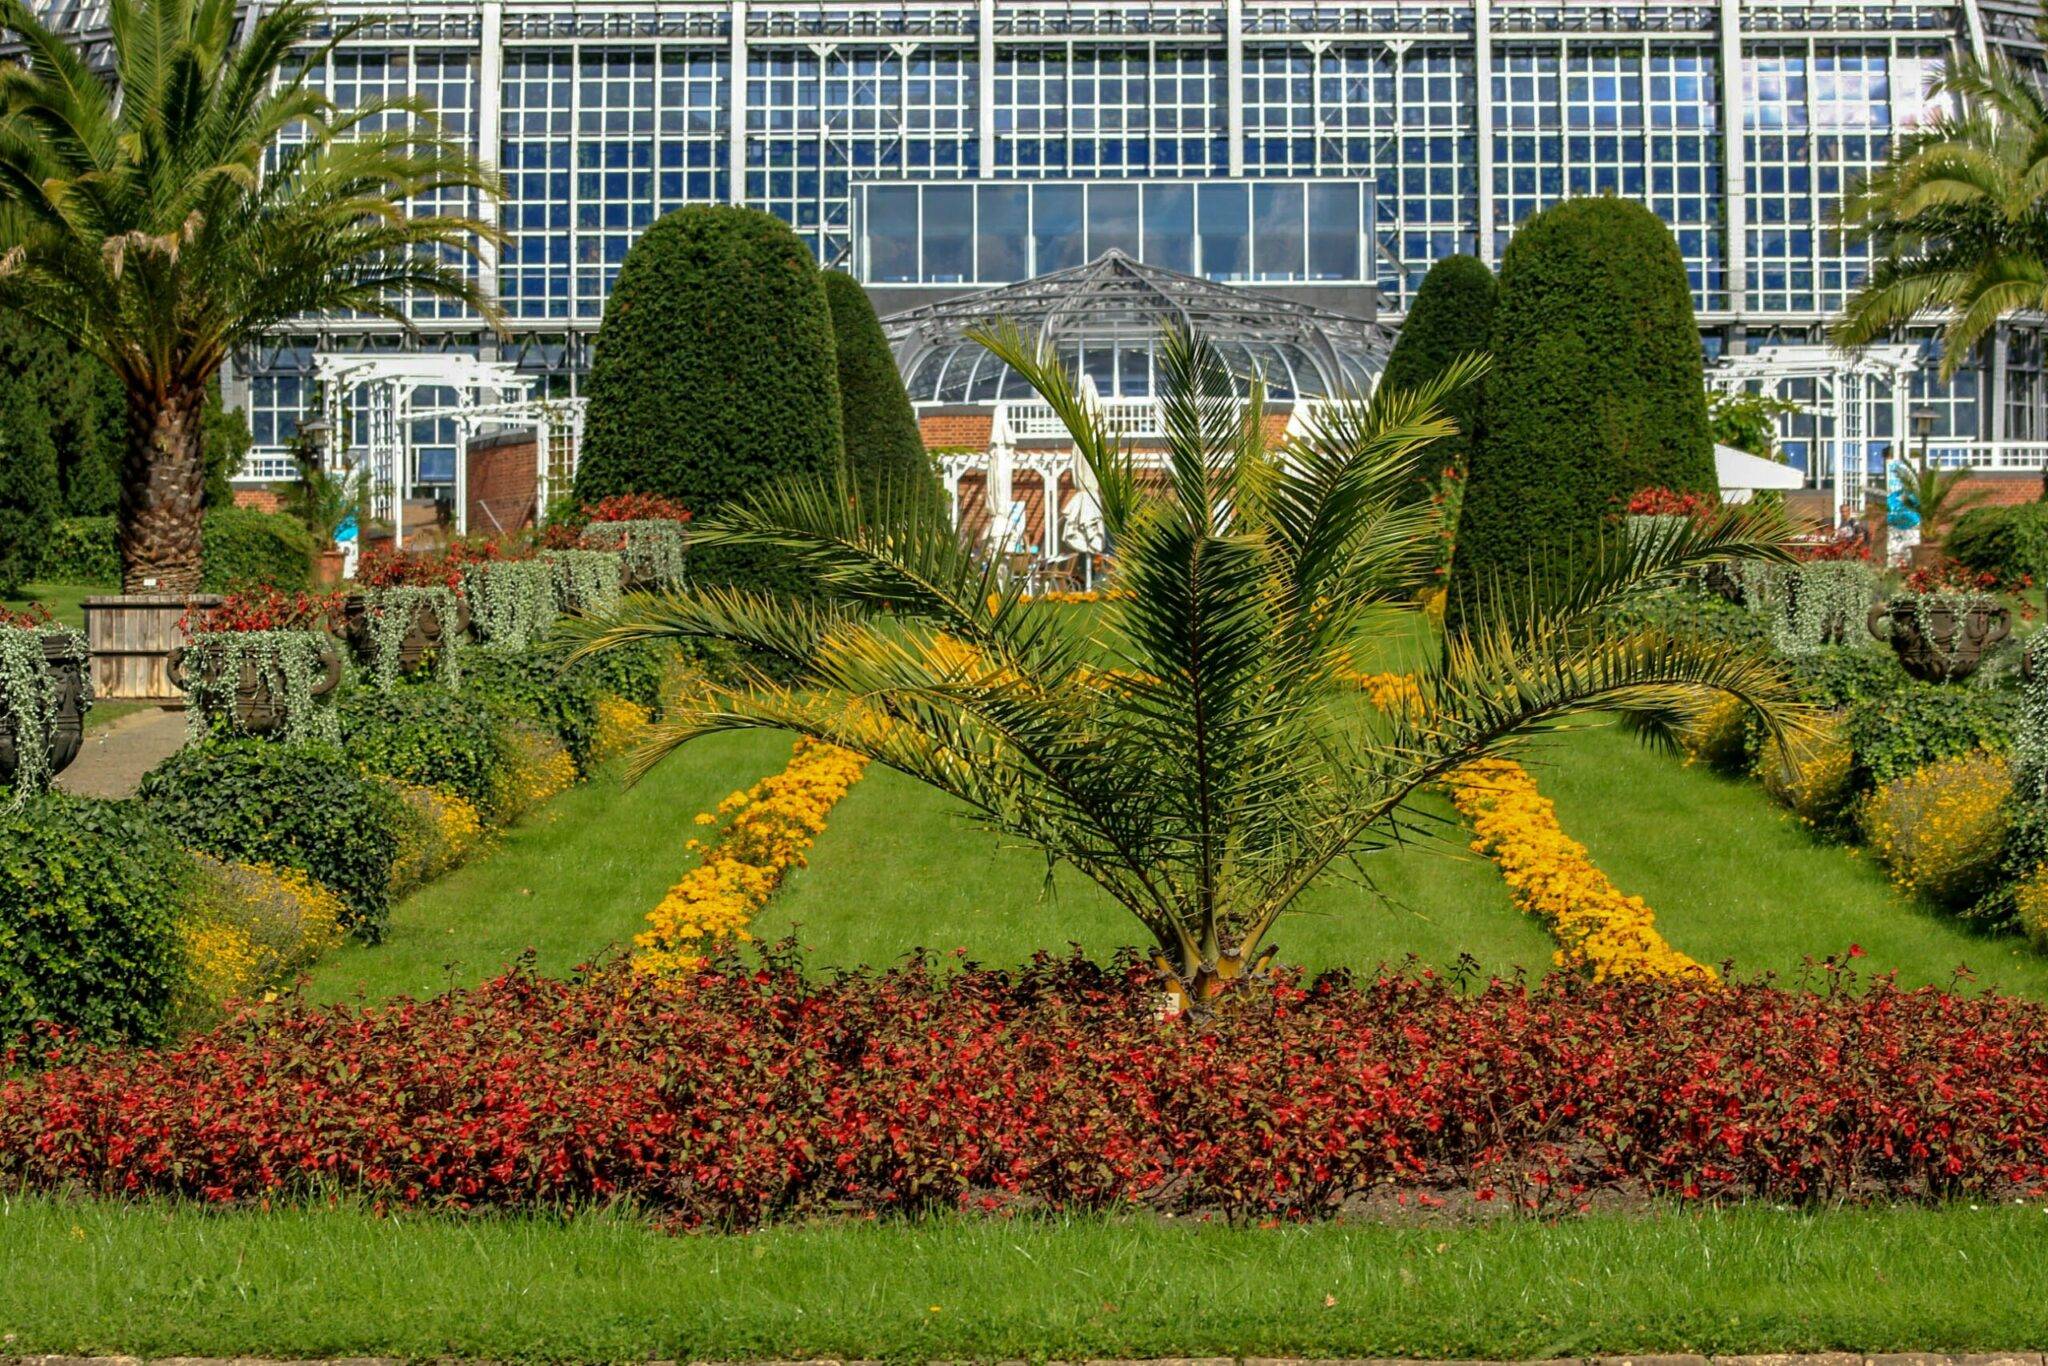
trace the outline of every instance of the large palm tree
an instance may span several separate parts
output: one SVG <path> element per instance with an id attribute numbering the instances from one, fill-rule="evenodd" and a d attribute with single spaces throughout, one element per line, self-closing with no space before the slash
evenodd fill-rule
<path id="1" fill-rule="evenodd" d="M 239 41 L 237 0 L 111 0 L 111 68 L 102 74 L 18 0 L 0 0 L 0 27 L 21 45 L 25 62 L 0 64 L 0 308 L 13 308 L 108 364 L 129 398 L 119 517 L 124 586 L 130 591 L 188 591 L 199 586 L 202 471 L 200 414 L 208 386 L 232 351 L 292 318 L 329 311 L 354 311 L 403 320 L 407 293 L 455 298 L 496 319 L 462 259 L 495 231 L 473 216 L 422 211 L 444 194 L 468 202 L 495 190 L 494 178 L 421 104 L 385 99 L 342 112 L 307 81 L 347 28 L 322 41 L 320 9 L 301 0 L 266 6 Z"/>
<path id="2" fill-rule="evenodd" d="M 1983 63 L 1957 58 L 1933 87 L 1947 106 L 1927 124 L 1900 137 L 1886 163 L 1844 199 L 1837 218 L 1845 235 L 1870 241 L 1874 249 L 1870 273 L 1829 333 L 1838 345 L 1860 347 L 1925 314 L 1943 316 L 1943 378 L 1951 376 L 2001 317 L 2019 310 L 2048 308 L 2048 100 L 2028 75 L 2000 56 Z"/>
<path id="3" fill-rule="evenodd" d="M 1358 684 L 1357 665 L 1378 634 L 1427 641 L 1415 594 L 1429 571 L 1433 511 L 1401 496 L 1421 448 L 1451 431 L 1436 404 L 1477 369 L 1467 364 L 1417 392 L 1336 405 L 1306 438 L 1271 449 L 1256 383 L 1248 401 L 1208 343 L 1170 332 L 1161 346 L 1164 488 L 1142 487 L 1130 457 L 1056 361 L 1003 328 L 983 340 L 1055 408 L 1098 481 L 1123 593 L 1094 611 L 1092 629 L 1028 602 L 964 550 L 945 513 L 905 492 L 868 521 L 843 488 L 817 484 L 768 488 L 699 529 L 696 539 L 778 551 L 831 592 L 808 600 L 713 587 L 633 600 L 612 621 L 585 624 L 585 652 L 639 639 L 720 639 L 775 661 L 666 724 L 640 758 L 641 768 L 693 737 L 729 729 L 774 728 L 835 743 L 955 796 L 991 828 L 1029 842 L 1094 879 L 1145 926 L 1182 998 L 1200 1002 L 1269 960 L 1268 931 L 1314 878 L 1402 836 L 1402 805 L 1427 783 L 1590 704 L 1616 708 L 1649 733 L 1665 736 L 1716 690 L 1743 698 L 1778 728 L 1797 712 L 1787 682 L 1768 661 L 1735 647 L 1613 627 L 1614 606 L 1697 565 L 1778 552 L 1782 525 L 1734 513 L 1611 553 L 1567 579 L 1515 585 L 1523 616 L 1453 636 L 1418 675 L 1419 706 L 1375 710 Z"/>

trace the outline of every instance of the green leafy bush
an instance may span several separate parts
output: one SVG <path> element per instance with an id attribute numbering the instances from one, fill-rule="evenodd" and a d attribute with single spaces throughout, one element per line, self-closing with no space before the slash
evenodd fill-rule
<path id="1" fill-rule="evenodd" d="M 40 575 L 51 534 L 61 509 L 57 454 L 49 436 L 47 416 L 31 391 L 16 379 L 0 379 L 0 595 L 17 596 L 23 584 Z"/>
<path id="2" fill-rule="evenodd" d="M 348 928 L 367 941 L 380 939 L 388 909 L 392 864 L 397 852 L 397 797 L 382 784 L 361 774 L 353 761 L 339 750 L 316 746 L 288 746 L 260 740 L 217 740 L 186 747 L 144 777 L 139 796 L 150 812 L 187 846 L 230 860 L 271 863 L 299 869 L 338 895 L 349 910 Z"/>
<path id="3" fill-rule="evenodd" d="M 370 772 L 414 784 L 444 788 L 487 810 L 500 785 L 506 760 L 500 728 L 488 710 L 436 684 L 357 689 L 337 709 L 344 752 Z"/>
<path id="4" fill-rule="evenodd" d="M 303 526 L 290 517 L 226 506 L 205 514 L 202 587 L 209 592 L 223 592 L 246 586 L 268 585 L 287 590 L 301 589 L 309 585 L 313 542 Z"/>
<path id="5" fill-rule="evenodd" d="M 1497 283 L 1491 270 L 1475 256 L 1453 255 L 1438 260 L 1427 273 L 1410 306 L 1379 383 L 1396 391 L 1411 390 L 1437 378 L 1450 364 L 1465 354 L 1484 351 L 1488 345 L 1497 299 Z M 1446 467 L 1464 472 L 1484 390 L 1484 380 L 1448 397 L 1444 413 L 1457 424 L 1457 434 L 1429 445 L 1414 470 L 1408 496 L 1417 502 L 1434 496 Z"/>
<path id="6" fill-rule="evenodd" d="M 2012 694 L 1981 688 L 1918 682 L 1899 674 L 1894 687 L 1856 699 L 1846 710 L 1847 734 L 1854 754 L 1857 787 L 1865 789 L 1907 776 L 1937 760 L 1981 750 L 2002 751 L 2009 747 L 2017 701 Z"/>
<path id="7" fill-rule="evenodd" d="M 915 494 L 937 499 L 941 490 L 899 370 L 868 295 L 852 276 L 829 270 L 822 275 L 834 333 L 847 473 L 857 490 L 869 499 L 886 489 L 898 498 Z"/>
<path id="8" fill-rule="evenodd" d="M 842 468 L 844 442 L 830 308 L 811 251 L 784 222 L 763 211 L 697 204 L 670 213 L 648 228 L 629 251 L 607 302 L 588 381 L 587 424 L 575 481 L 576 495 L 587 504 L 622 493 L 653 493 L 677 500 L 701 516 L 792 476 L 829 474 Z M 724 549 L 692 552 L 692 578 L 804 586 L 796 575 L 769 571 L 766 555 Z"/>
<path id="9" fill-rule="evenodd" d="M 676 659 L 674 652 L 657 642 L 634 642 L 607 649 L 570 666 L 570 672 L 586 678 L 601 692 L 625 698 L 655 713 L 660 709 L 663 686 Z"/>
<path id="10" fill-rule="evenodd" d="M 1761 620 L 1743 607 L 1690 586 L 1677 586 L 1633 601 L 1615 614 L 1619 624 L 1640 629 L 1654 629 L 1758 648 L 1768 647 L 1769 633 Z"/>
<path id="11" fill-rule="evenodd" d="M 228 506 L 206 513 L 203 523 L 203 589 L 209 592 L 223 592 L 241 587 L 268 584 L 288 591 L 306 588 L 310 580 L 311 537 L 291 518 Z M 40 574 L 51 582 L 113 586 L 120 582 L 120 564 L 115 519 L 110 516 L 61 518 L 53 527 Z"/>
<path id="12" fill-rule="evenodd" d="M 1965 512 L 1954 521 L 1943 544 L 1948 555 L 1971 570 L 1991 573 L 2006 582 L 2028 574 L 2038 582 L 2048 583 L 2048 504 L 2036 502 L 2009 506 L 1980 507 Z"/>
<path id="13" fill-rule="evenodd" d="M 133 803 L 98 802 L 51 794 L 0 808 L 0 1040 L 39 1020 L 72 1026 L 94 1041 L 151 1041 L 159 1036 L 183 967 L 178 918 L 192 875 L 191 860 Z"/>
<path id="14" fill-rule="evenodd" d="M 1832 646 L 1784 659 L 1780 662 L 1793 679 L 1803 700 L 1830 709 L 1845 707 L 1868 698 L 1882 698 L 1912 683 L 1890 652 L 1852 646 Z"/>
<path id="15" fill-rule="evenodd" d="M 479 647 L 465 653 L 462 662 L 462 694 L 508 715 L 536 723 L 562 740 L 579 773 L 587 772 L 598 723 L 598 702 L 604 691 L 590 673 L 581 669 L 563 670 L 561 656 L 551 652 L 511 652 Z"/>
<path id="16" fill-rule="evenodd" d="M 1524 582 L 1531 567 L 1558 564 L 1590 554 L 1620 502 L 1650 486 L 1713 495 L 1717 490 L 1703 379 L 1703 358 L 1683 261 L 1668 228 L 1642 205 L 1614 198 L 1572 199 L 1538 213 L 1518 228 L 1503 258 L 1490 347 L 1495 367 L 1487 377 L 1458 532 L 1449 609 L 1454 627 L 1494 585 Z"/>
<path id="17" fill-rule="evenodd" d="M 40 572 L 47 581 L 71 584 L 114 585 L 120 581 L 120 566 L 114 517 L 96 515 L 61 518 L 53 527 Z"/>

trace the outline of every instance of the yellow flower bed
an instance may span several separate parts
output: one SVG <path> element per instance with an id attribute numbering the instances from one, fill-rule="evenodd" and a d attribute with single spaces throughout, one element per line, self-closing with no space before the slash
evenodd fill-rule
<path id="1" fill-rule="evenodd" d="M 1412 674 L 1385 672 L 1373 674 L 1360 674 L 1356 676 L 1359 687 L 1367 693 L 1373 706 L 1382 711 L 1392 711 L 1399 708 L 1418 714 L 1424 706 L 1420 687 Z"/>
<path id="2" fill-rule="evenodd" d="M 1471 848 L 1491 858 L 1507 881 L 1518 907 L 1542 920 L 1559 943 L 1557 966 L 1588 969 L 1596 980 L 1618 977 L 1653 977 L 1713 981 L 1717 973 L 1672 948 L 1655 930 L 1653 913 L 1641 898 L 1621 893 L 1592 862 L 1584 846 L 1566 836 L 1557 822 L 1553 803 L 1539 795 L 1532 777 L 1516 762 L 1489 758 L 1463 766 L 1447 780 L 1456 808 L 1471 822 L 1476 836 Z"/>
<path id="3" fill-rule="evenodd" d="M 464 862 L 484 837 L 481 815 L 475 805 L 458 794 L 441 789 L 387 778 L 379 780 L 396 792 L 403 802 L 397 854 L 392 865 L 390 884 L 394 896 L 429 882 Z"/>
<path id="4" fill-rule="evenodd" d="M 790 866 L 800 863 L 831 811 L 862 774 L 866 761 L 844 749 L 799 739 L 786 769 L 726 798 L 713 813 L 699 814 L 697 824 L 712 825 L 729 816 L 724 832 L 698 865 L 671 889 L 648 917 L 649 929 L 636 937 L 635 969 L 654 974 L 691 972 L 703 963 L 708 940 L 726 937 L 748 941 L 751 916 L 767 901 Z"/>
<path id="5" fill-rule="evenodd" d="M 622 754 L 639 742 L 652 721 L 652 714 L 649 709 L 626 698 L 607 694 L 599 699 L 596 710 L 596 724 L 591 743 L 591 761 L 594 765 L 608 762 Z"/>
<path id="6" fill-rule="evenodd" d="M 494 785 L 492 805 L 498 819 L 507 825 L 568 790 L 577 781 L 574 760 L 556 735 L 524 722 L 506 726 L 506 763 Z"/>
<path id="7" fill-rule="evenodd" d="M 344 908 L 339 898 L 297 869 L 272 865 L 225 862 L 204 854 L 193 854 L 197 867 L 195 892 L 181 927 L 187 969 L 172 1014 L 182 1027 L 200 1027 L 218 1018 L 223 1003 L 287 984 L 291 977 L 341 941 Z"/>
<path id="8" fill-rule="evenodd" d="M 1942 904 L 1962 907 L 1978 898 L 1994 882 L 2009 827 L 2007 804 L 2013 791 L 2009 763 L 2003 755 L 1978 751 L 1935 761 L 1904 778 L 1886 784 L 1871 795 L 1864 816 L 1865 834 L 1874 853 L 1886 865 L 1894 885 Z"/>

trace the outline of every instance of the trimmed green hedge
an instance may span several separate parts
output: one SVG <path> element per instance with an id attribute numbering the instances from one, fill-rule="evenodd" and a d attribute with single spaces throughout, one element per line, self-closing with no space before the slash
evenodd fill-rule
<path id="1" fill-rule="evenodd" d="M 1397 391 L 1411 390 L 1437 378 L 1449 365 L 1465 354 L 1484 351 L 1489 341 L 1497 299 L 1497 283 L 1491 270 L 1475 256 L 1453 255 L 1438 260 L 1425 277 L 1412 302 L 1379 384 Z M 1483 379 L 1448 397 L 1445 414 L 1457 423 L 1458 434 L 1427 446 L 1414 469 L 1408 496 L 1415 502 L 1433 497 L 1443 470 L 1452 466 L 1464 472 L 1484 390 Z"/>
<path id="2" fill-rule="evenodd" d="M 0 379 L 0 594 L 15 595 L 28 580 L 39 577 L 50 536 L 61 510 L 58 459 L 50 437 L 48 416 L 25 384 L 10 377 Z"/>
<path id="3" fill-rule="evenodd" d="M 203 524 L 204 554 L 202 589 L 219 593 L 247 586 L 267 584 L 292 592 L 310 585 L 312 539 L 294 518 L 231 506 L 206 513 Z M 54 526 L 39 575 L 50 582 L 116 586 L 121 578 L 115 518 L 108 516 L 63 518 Z"/>
<path id="4" fill-rule="evenodd" d="M 1553 572 L 1592 553 L 1623 500 L 1643 488 L 1657 486 L 1712 495 L 1717 489 L 1703 379 L 1703 357 L 1684 263 L 1668 228 L 1643 205 L 1609 197 L 1570 200 L 1538 213 L 1518 228 L 1503 258 L 1490 350 L 1494 358 L 1472 447 L 1449 603 L 1453 624 L 1495 590 L 1513 595 L 1532 569 Z"/>
<path id="5" fill-rule="evenodd" d="M 74 1027 L 94 1042 L 152 1042 L 159 1036 L 185 961 L 178 921 L 193 871 L 191 859 L 133 803 L 89 801 L 51 793 L 0 809 L 0 1043 L 37 1021 Z"/>
<path id="6" fill-rule="evenodd" d="M 586 387 L 589 407 L 574 491 L 586 505 L 618 493 L 654 493 L 678 500 L 702 516 L 782 480 L 837 473 L 843 464 L 842 422 L 831 314 L 811 251 L 784 222 L 765 212 L 728 206 L 694 205 L 670 213 L 649 227 L 628 252 L 605 310 Z M 768 571 L 769 557 L 720 549 L 692 549 L 692 579 L 774 583 L 800 590 L 798 575 Z"/>
<path id="7" fill-rule="evenodd" d="M 560 655 L 549 651 L 504 651 L 479 646 L 464 653 L 461 660 L 462 694 L 492 709 L 537 723 L 561 739 L 581 775 L 588 772 L 598 721 L 598 704 L 605 692 L 591 672 L 581 668 L 563 670 Z"/>
<path id="8" fill-rule="evenodd" d="M 937 499 L 941 487 L 927 452 L 903 380 L 871 302 L 863 287 L 850 275 L 829 270 L 822 275 L 835 337 L 845 455 L 849 477 L 865 499 L 873 500 L 880 492 Z"/>
<path id="9" fill-rule="evenodd" d="M 2030 574 L 2038 584 L 2048 582 L 2048 504 L 2037 502 L 2016 505 L 1975 508 L 1960 515 L 1951 527 L 1942 545 L 1947 554 L 1972 570 L 1992 573 L 2007 580 Z"/>
<path id="10" fill-rule="evenodd" d="M 179 751 L 144 777 L 139 796 L 152 815 L 185 845 L 226 859 L 277 864 L 298 868 L 340 896 L 349 913 L 349 929 L 371 943 L 379 939 L 388 913 L 392 863 L 398 851 L 399 797 L 385 785 L 364 776 L 349 755 L 327 746 L 290 746 L 259 739 L 211 740 Z"/>
<path id="11" fill-rule="evenodd" d="M 488 820 L 506 760 L 500 727 L 489 710 L 436 684 L 356 689 L 337 709 L 343 751 L 370 772 L 417 785 L 443 788 L 471 801 Z"/>

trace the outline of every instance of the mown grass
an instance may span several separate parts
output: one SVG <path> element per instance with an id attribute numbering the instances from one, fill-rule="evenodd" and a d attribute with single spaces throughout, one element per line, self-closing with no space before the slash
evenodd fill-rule
<path id="1" fill-rule="evenodd" d="M 1337 1223 L 1268 1229 L 1107 1219 L 940 1220 L 789 1228 L 742 1236 L 663 1236 L 627 1219 L 376 1217 L 354 1209 L 241 1212 L 32 1199 L 0 1202 L 0 1339 L 11 1353 L 328 1357 L 359 1355 L 584 1361 L 881 1358 L 898 1360 L 1272 1355 L 1508 1359 L 1667 1352 L 1984 1351 L 2038 1346 L 2048 1325 L 2048 1211 L 2039 1206 L 1792 1213 L 1750 1208 L 1438 1228 Z"/>
<path id="2" fill-rule="evenodd" d="M 604 772 L 553 801 L 454 872 L 418 891 L 394 909 L 385 942 L 369 947 L 353 942 L 325 958 L 313 971 L 310 992 L 316 1000 L 431 994 L 487 979 L 531 949 L 538 969 L 561 975 L 615 945 L 628 945 L 648 913 L 694 859 L 684 846 L 697 832 L 692 817 L 784 765 L 791 747 L 789 737 L 757 734 L 714 737 L 690 746 L 658 767 L 641 785 L 625 790 L 615 773 Z"/>

